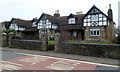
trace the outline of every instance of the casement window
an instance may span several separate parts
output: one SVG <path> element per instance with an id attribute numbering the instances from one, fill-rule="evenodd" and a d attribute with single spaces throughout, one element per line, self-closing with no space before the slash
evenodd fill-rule
<path id="1" fill-rule="evenodd" d="M 47 30 L 42 30 L 42 34 L 47 34 Z"/>
<path id="2" fill-rule="evenodd" d="M 100 36 L 100 29 L 90 29 L 90 36 Z"/>
<path id="3" fill-rule="evenodd" d="M 75 22 L 75 18 L 69 18 L 68 21 L 69 24 L 74 24 Z"/>

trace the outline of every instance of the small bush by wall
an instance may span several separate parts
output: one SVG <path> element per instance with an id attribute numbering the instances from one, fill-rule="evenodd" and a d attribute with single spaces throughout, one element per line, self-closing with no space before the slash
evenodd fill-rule
<path id="1" fill-rule="evenodd" d="M 54 50 L 54 44 L 48 44 L 48 50 Z"/>
<path id="2" fill-rule="evenodd" d="M 118 34 L 117 40 L 117 44 L 120 44 L 120 34 Z"/>

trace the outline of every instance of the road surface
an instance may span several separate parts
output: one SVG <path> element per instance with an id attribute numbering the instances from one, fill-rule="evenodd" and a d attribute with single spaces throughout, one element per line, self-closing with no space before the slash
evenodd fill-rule
<path id="1" fill-rule="evenodd" d="M 4 51 L 0 51 L 0 69 L 3 70 L 70 70 L 68 71 L 76 70 L 118 70 L 118 66 L 110 65 L 96 63 L 81 61 L 69 59 L 60 58 L 47 56 L 40 55 L 30 54 L 25 53 L 13 52 Z"/>

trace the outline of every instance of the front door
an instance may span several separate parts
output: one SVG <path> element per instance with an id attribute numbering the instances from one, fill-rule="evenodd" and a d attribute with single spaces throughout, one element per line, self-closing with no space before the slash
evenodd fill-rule
<path id="1" fill-rule="evenodd" d="M 72 31 L 70 31 L 70 39 L 73 40 L 78 40 L 78 31 L 74 30 Z"/>

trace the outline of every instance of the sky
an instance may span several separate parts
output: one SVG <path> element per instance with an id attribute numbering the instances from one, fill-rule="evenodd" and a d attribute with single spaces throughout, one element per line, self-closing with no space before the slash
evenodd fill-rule
<path id="1" fill-rule="evenodd" d="M 106 14 L 107 14 L 108 8 L 109 8 L 109 4 L 112 4 L 113 16 L 114 22 L 115 22 L 117 26 L 118 24 L 118 3 L 120 0 L 0 0 L 0 22 L 6 21 L 10 21 L 13 18 L 18 18 L 26 20 L 30 20 L 36 17 L 38 18 L 40 17 L 42 13 L 46 13 L 52 15 L 55 13 L 55 10 L 59 10 L 60 15 L 63 16 L 67 16 L 71 13 L 76 14 L 76 12 L 78 12 L 82 11 L 83 13 L 84 14 L 88 12 L 90 8 L 94 5 L 97 7 Z"/>

